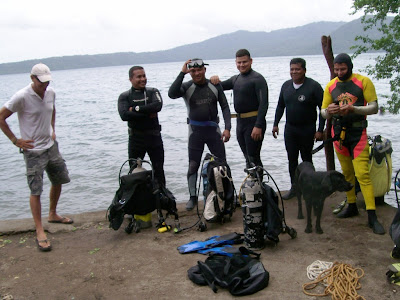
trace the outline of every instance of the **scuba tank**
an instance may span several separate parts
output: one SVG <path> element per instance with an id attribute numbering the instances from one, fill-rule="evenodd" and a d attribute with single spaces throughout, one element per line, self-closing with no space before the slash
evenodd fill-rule
<path id="1" fill-rule="evenodd" d="M 278 235 L 281 233 L 288 233 L 292 239 L 297 237 L 297 233 L 295 229 L 287 226 L 284 216 L 284 207 L 281 195 L 282 212 L 279 207 L 279 197 L 271 187 L 265 182 L 263 182 L 262 176 L 267 176 L 268 180 L 272 180 L 280 196 L 279 189 L 272 177 L 264 168 L 257 166 L 245 170 L 248 174 L 241 187 L 240 197 L 243 215 L 244 237 L 244 243 L 246 247 L 252 250 L 260 250 L 264 248 L 266 241 L 272 242 L 276 245 L 279 241 Z"/>
<path id="2" fill-rule="evenodd" d="M 140 229 L 143 229 L 152 227 L 152 215 L 150 211 L 149 213 L 148 213 L 144 215 L 134 214 L 133 217 L 136 222 L 136 228 L 134 228 L 136 232 L 140 231 Z M 142 165 L 142 159 L 138 158 L 135 163 L 136 165 L 132 171 L 131 174 L 135 174 L 142 173 L 145 175 L 147 171 Z M 130 227 L 128 230 L 129 231 Z"/>
<path id="3" fill-rule="evenodd" d="M 144 167 L 143 169 L 142 162 L 142 161 L 139 157 L 137 160 L 136 158 L 136 165 L 134 169 L 132 170 L 132 174 L 141 172 L 145 172 L 147 171 Z"/>
<path id="4" fill-rule="evenodd" d="M 260 250 L 264 248 L 264 237 L 265 229 L 263 219 L 263 212 L 264 208 L 263 197 L 263 192 L 260 181 L 257 177 L 256 171 L 251 172 L 249 169 L 244 170 L 249 174 L 244 181 L 241 187 L 241 191 L 240 196 L 243 215 L 244 237 L 244 243 L 246 247 L 252 250 Z"/>

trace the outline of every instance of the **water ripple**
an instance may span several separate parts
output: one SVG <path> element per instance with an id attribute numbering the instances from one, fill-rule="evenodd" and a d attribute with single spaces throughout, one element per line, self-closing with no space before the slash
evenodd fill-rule
<path id="1" fill-rule="evenodd" d="M 118 187 L 118 176 L 121 165 L 127 158 L 127 123 L 121 121 L 117 111 L 117 100 L 120 93 L 130 88 L 127 73 L 130 66 L 120 66 L 103 68 L 57 71 L 53 72 L 54 81 L 53 85 L 57 94 L 56 104 L 57 116 L 56 132 L 62 154 L 66 161 L 70 173 L 71 183 L 64 185 L 59 205 L 60 213 L 77 213 L 105 209 L 109 206 Z M 160 90 L 163 100 L 163 109 L 158 115 L 160 120 L 165 150 L 165 170 L 168 187 L 180 202 L 188 200 L 188 194 L 186 174 L 188 165 L 187 146 L 188 129 L 186 123 L 186 108 L 183 99 L 169 99 L 167 94 L 169 88 L 181 69 L 181 63 L 167 63 L 144 65 L 148 79 L 148 86 L 154 86 Z M 270 133 L 275 113 L 275 109 L 282 83 L 289 78 L 289 65 L 290 57 L 274 57 L 270 58 L 253 58 L 253 68 L 264 75 L 268 83 L 270 99 L 268 112 L 266 117 L 268 126 L 261 154 L 265 167 L 277 183 L 280 190 L 288 190 L 290 183 L 287 168 L 287 158 L 282 134 L 275 140 Z M 0 219 L 14 219 L 30 217 L 29 196 L 25 175 L 25 168 L 23 157 L 2 133 L 0 141 Z M 392 155 L 394 169 L 393 176 L 399 167 L 399 156 L 397 151 L 400 147 L 394 128 L 400 121 L 400 115 L 370 115 L 368 132 L 371 136 L 380 134 L 392 140 L 394 151 Z M 227 158 L 231 168 L 235 186 L 238 191 L 245 177 L 243 157 L 235 136 L 236 121 L 233 119 L 232 138 L 226 145 Z M 9 99 L 17 90 L 30 83 L 27 74 L 1 75 L 0 88 L 2 99 Z M 325 85 L 329 80 L 329 74 L 324 57 L 320 55 L 303 57 L 307 60 L 307 75 Z M 207 77 L 217 74 L 224 80 L 237 73 L 233 60 L 216 60 L 208 62 Z M 387 81 L 374 81 L 381 105 L 386 101 L 382 96 L 391 92 Z M 49 181 L 45 175 L 44 189 L 42 199 L 43 216 L 48 213 Z M 361 55 L 354 62 L 356 72 L 367 66 L 372 55 Z M 317 170 L 325 170 L 324 152 L 320 151 L 313 158 Z M 12 115 L 7 121 L 14 132 L 18 134 L 18 123 L 16 115 Z M 392 191 L 384 199 L 395 206 L 395 197 Z M 232 92 L 225 92 L 232 110 Z M 283 134 L 284 117 L 279 125 Z M 340 171 L 340 165 L 336 159 L 336 168 Z M 189 80 L 188 74 L 184 80 Z"/>

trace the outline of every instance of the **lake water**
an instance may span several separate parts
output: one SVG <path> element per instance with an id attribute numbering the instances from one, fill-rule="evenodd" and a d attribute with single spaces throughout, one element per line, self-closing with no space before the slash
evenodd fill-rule
<path id="1" fill-rule="evenodd" d="M 52 72 L 54 81 L 50 84 L 57 92 L 56 106 L 57 110 L 56 132 L 61 152 L 65 159 L 70 173 L 71 183 L 64 185 L 58 208 L 61 214 L 72 214 L 98 210 L 105 210 L 111 202 L 118 187 L 118 175 L 122 164 L 127 158 L 127 124 L 121 120 L 117 111 L 117 101 L 119 94 L 131 87 L 127 77 L 130 66 L 111 67 L 57 71 Z M 187 153 L 187 141 L 186 108 L 182 99 L 170 99 L 167 94 L 169 87 L 181 70 L 183 62 L 144 65 L 148 79 L 148 86 L 158 88 L 162 95 L 164 103 L 162 110 L 159 114 L 165 150 L 165 169 L 168 188 L 173 192 L 179 202 L 188 201 L 188 193 L 186 175 L 188 162 Z M 269 85 L 269 107 L 267 115 L 267 130 L 261 154 L 264 166 L 275 180 L 280 190 L 287 190 L 290 186 L 283 135 L 285 116 L 280 123 L 280 134 L 277 140 L 272 137 L 271 130 L 280 89 L 283 82 L 289 79 L 289 62 L 292 57 L 263 57 L 253 59 L 253 69 L 264 75 Z M 5 135 L 0 132 L 0 219 L 15 219 L 31 217 L 29 205 L 29 191 L 26 181 L 23 157 Z M 400 164 L 398 152 L 400 142 L 396 137 L 396 127 L 400 120 L 400 115 L 385 114 L 369 116 L 368 135 L 373 136 L 379 134 L 391 140 L 394 151 L 392 155 L 394 176 Z M 243 171 L 244 159 L 237 142 L 235 133 L 236 121 L 232 120 L 232 138 L 226 145 L 228 163 L 231 168 L 236 189 L 238 190 L 246 175 Z M 30 83 L 29 74 L 0 75 L 0 93 L 2 105 L 18 90 Z M 303 56 L 307 62 L 307 76 L 317 80 L 324 88 L 329 80 L 329 71 L 323 55 Z M 228 60 L 208 60 L 207 77 L 218 74 L 223 80 L 237 73 L 233 58 Z M 354 71 L 364 74 L 363 68 L 372 62 L 376 55 L 364 54 L 354 60 Z M 384 95 L 389 94 L 390 88 L 388 82 L 374 80 L 380 104 L 385 103 Z M 48 204 L 49 182 L 46 176 L 42 198 L 42 212 L 45 217 L 48 212 Z M 317 170 L 325 170 L 325 162 L 324 151 L 319 151 L 313 158 Z M 16 113 L 7 120 L 16 135 L 20 137 Z M 394 191 L 385 196 L 385 201 L 396 206 Z M 233 101 L 231 92 L 227 90 L 226 94 L 233 113 Z M 340 171 L 340 165 L 336 159 L 336 169 Z M 186 75 L 185 80 L 189 80 L 191 75 Z"/>

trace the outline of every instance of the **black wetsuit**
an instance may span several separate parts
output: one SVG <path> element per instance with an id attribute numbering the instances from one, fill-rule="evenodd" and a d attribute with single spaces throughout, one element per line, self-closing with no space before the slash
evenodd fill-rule
<path id="1" fill-rule="evenodd" d="M 251 69 L 248 73 L 236 75 L 221 83 L 224 90 L 233 90 L 235 111 L 239 114 L 237 118 L 237 125 L 236 132 L 238 142 L 246 160 L 246 166 L 250 167 L 252 162 L 256 165 L 262 166 L 260 155 L 263 140 L 266 128 L 266 122 L 265 118 L 268 108 L 268 87 L 265 78 L 257 72 Z M 254 127 L 261 128 L 262 130 L 262 139 L 259 141 L 255 141 L 251 138 L 251 134 Z M 258 110 L 258 115 L 253 117 L 241 118 L 240 114 L 246 113 Z"/>
<path id="2" fill-rule="evenodd" d="M 188 150 L 189 158 L 189 164 L 187 176 L 190 196 L 197 196 L 196 190 L 197 172 L 200 166 L 205 143 L 212 154 L 226 161 L 225 147 L 221 137 L 221 132 L 218 123 L 218 110 L 217 103 L 220 103 L 225 125 L 225 129 L 231 130 L 230 110 L 224 93 L 220 85 L 212 85 L 207 79 L 205 84 L 201 85 L 194 84 L 192 80 L 183 83 L 185 73 L 181 72 L 171 86 L 168 93 L 169 97 L 173 99 L 183 97 L 188 110 L 189 132 Z"/>
<path id="3" fill-rule="evenodd" d="M 128 148 L 128 152 L 129 158 L 139 158 L 143 159 L 147 151 L 153 167 L 155 176 L 159 183 L 165 185 L 164 164 L 164 152 L 163 143 L 161 135 L 161 128 L 157 114 L 162 109 L 162 99 L 158 90 L 154 88 L 146 88 L 143 90 L 137 90 L 132 87 L 130 90 L 126 91 L 119 96 L 118 103 L 118 110 L 122 120 L 128 122 L 129 141 Z M 132 106 L 132 111 L 128 110 Z M 134 108 L 139 107 L 138 111 Z"/>
<path id="4" fill-rule="evenodd" d="M 286 107 L 286 122 L 284 134 L 285 143 L 289 164 L 289 172 L 292 184 L 294 181 L 294 176 L 298 163 L 298 157 L 300 152 L 302 160 L 312 162 L 312 149 L 314 144 L 315 128 L 317 117 L 317 107 L 321 109 L 323 97 L 323 90 L 319 83 L 310 78 L 306 77 L 304 82 L 299 89 L 295 89 L 293 85 L 293 80 L 286 81 L 282 86 L 276 110 L 274 125 L 277 127 Z M 325 120 L 319 113 L 319 122 L 318 131 L 323 132 Z"/>

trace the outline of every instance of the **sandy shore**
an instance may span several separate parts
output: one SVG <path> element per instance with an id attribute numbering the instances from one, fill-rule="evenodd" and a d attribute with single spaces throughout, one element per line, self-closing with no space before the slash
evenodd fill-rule
<path id="1" fill-rule="evenodd" d="M 179 254 L 176 247 L 194 240 L 204 240 L 209 237 L 234 232 L 243 233 L 242 214 L 239 208 L 230 222 L 223 224 L 208 224 L 208 230 L 202 233 L 193 228 L 176 235 L 172 232 L 160 233 L 154 228 L 146 229 L 138 233 L 126 234 L 122 227 L 117 231 L 108 228 L 105 211 L 93 212 L 70 216 L 76 221 L 73 225 L 51 224 L 44 222 L 53 247 L 53 251 L 46 253 L 41 252 L 36 248 L 33 223 L 31 219 L 0 221 L 0 299 L 184 299 L 232 299 L 228 291 L 221 289 L 215 295 L 208 286 L 197 286 L 187 278 L 187 270 L 196 264 L 198 260 L 204 261 L 206 256 L 199 254 Z M 247 298 L 252 299 L 318 299 L 302 293 L 302 284 L 309 282 L 305 269 L 316 260 L 346 263 L 363 269 L 365 274 L 361 281 L 361 289 L 357 292 L 366 299 L 400 299 L 400 286 L 388 284 L 385 275 L 387 266 L 397 261 L 389 257 L 394 244 L 387 232 L 396 210 L 388 205 L 378 207 L 377 216 L 387 231 L 386 235 L 375 235 L 367 225 L 367 212 L 360 208 L 360 215 L 349 219 L 337 219 L 332 213 L 332 208 L 346 196 L 339 193 L 326 199 L 322 221 L 323 235 L 304 233 L 305 220 L 297 220 L 297 201 L 293 199 L 285 202 L 285 215 L 287 225 L 296 229 L 298 238 L 292 239 L 286 234 L 281 234 L 279 245 L 261 250 L 261 260 L 270 275 L 269 287 Z M 183 204 L 179 204 L 180 221 L 183 227 L 193 224 L 198 216 L 193 212 L 185 212 Z M 169 223 L 173 226 L 173 220 L 169 218 Z M 153 212 L 153 222 L 157 217 Z"/>

